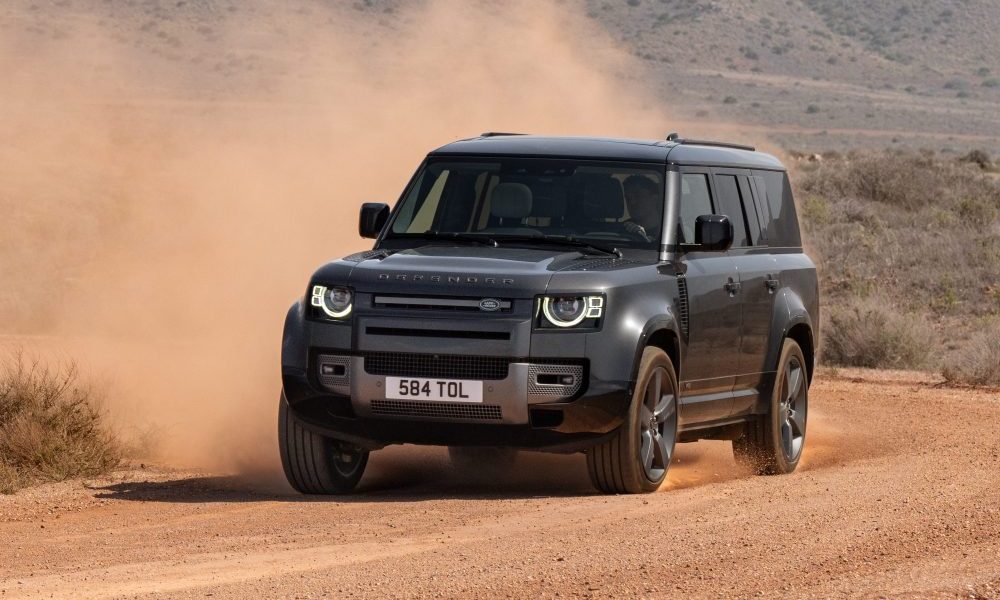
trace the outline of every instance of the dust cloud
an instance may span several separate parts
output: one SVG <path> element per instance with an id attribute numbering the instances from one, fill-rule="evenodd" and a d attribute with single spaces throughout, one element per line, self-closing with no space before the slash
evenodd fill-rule
<path id="1" fill-rule="evenodd" d="M 113 409 L 123 428 L 156 432 L 158 456 L 172 464 L 271 475 L 278 470 L 275 429 L 281 328 L 287 307 L 303 293 L 309 274 L 322 262 L 368 246 L 356 234 L 356 210 L 363 201 L 394 201 L 423 154 L 435 146 L 487 130 L 656 137 L 668 131 L 660 100 L 647 97 L 629 57 L 571 2 L 423 2 L 408 6 L 385 1 L 365 10 L 330 3 L 192 2 L 110 4 L 94 0 L 75 3 L 11 2 L 0 9 L 0 228 L 0 317 L 4 333 L 19 335 L 13 342 L 59 349 L 111 384 Z"/>

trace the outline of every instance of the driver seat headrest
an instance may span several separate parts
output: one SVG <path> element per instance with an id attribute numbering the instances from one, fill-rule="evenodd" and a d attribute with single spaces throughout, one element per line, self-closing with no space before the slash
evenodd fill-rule
<path id="1" fill-rule="evenodd" d="M 587 177 L 583 185 L 583 212 L 586 218 L 593 220 L 619 219 L 624 216 L 625 208 L 624 192 L 621 182 L 617 179 L 610 176 Z"/>
<path id="2" fill-rule="evenodd" d="M 531 189 L 526 184 L 511 182 L 504 182 L 496 185 L 493 190 L 491 196 L 490 211 L 492 215 L 504 219 L 522 219 L 531 215 L 533 202 Z"/>

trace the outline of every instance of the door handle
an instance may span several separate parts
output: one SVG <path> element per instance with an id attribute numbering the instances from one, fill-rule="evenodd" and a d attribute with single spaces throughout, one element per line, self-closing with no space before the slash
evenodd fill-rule
<path id="1" fill-rule="evenodd" d="M 780 283 L 777 278 L 769 274 L 767 279 L 765 281 L 765 285 L 771 294 L 778 289 Z"/>
<path id="2" fill-rule="evenodd" d="M 741 284 L 730 277 L 727 282 L 724 286 L 724 289 L 728 292 L 731 297 L 735 296 L 740 290 Z"/>

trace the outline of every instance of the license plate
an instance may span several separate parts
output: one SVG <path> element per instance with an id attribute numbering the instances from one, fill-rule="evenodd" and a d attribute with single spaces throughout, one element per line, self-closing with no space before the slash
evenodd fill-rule
<path id="1" fill-rule="evenodd" d="M 401 400 L 420 400 L 482 403 L 483 381 L 418 378 L 408 378 L 386 377 L 386 398 Z"/>

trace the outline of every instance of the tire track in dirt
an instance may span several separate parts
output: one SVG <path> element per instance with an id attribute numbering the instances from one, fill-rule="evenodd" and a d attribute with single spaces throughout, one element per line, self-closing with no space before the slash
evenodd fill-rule
<path id="1" fill-rule="evenodd" d="M 682 446 L 663 493 L 641 496 L 599 496 L 588 490 L 581 458 L 539 455 L 524 459 L 510 476 L 488 477 L 452 471 L 440 450 L 401 447 L 377 456 L 359 495 L 334 501 L 292 495 L 268 482 L 159 471 L 123 473 L 117 481 L 92 481 L 87 488 L 42 488 L 0 501 L 0 538 L 0 598 L 121 597 L 221 598 L 310 596 L 361 597 L 507 596 L 525 598 L 577 595 L 617 596 L 768 597 L 953 597 L 1000 580 L 1000 402 L 995 391 L 955 390 L 917 379 L 848 373 L 820 379 L 814 387 L 807 453 L 799 472 L 785 477 L 754 477 L 734 466 L 728 443 L 706 442 Z M 50 496 L 60 508 L 45 505 Z"/>

